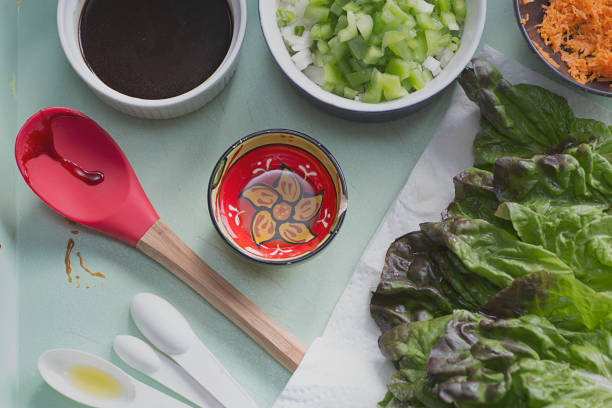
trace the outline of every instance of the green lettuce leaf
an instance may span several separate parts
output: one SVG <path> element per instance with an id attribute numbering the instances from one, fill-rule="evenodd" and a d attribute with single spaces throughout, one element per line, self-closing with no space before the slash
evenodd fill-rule
<path id="1" fill-rule="evenodd" d="M 455 218 L 472 219 L 482 219 L 496 226 L 507 230 L 513 232 L 512 225 L 505 219 L 496 216 L 495 212 L 499 204 L 497 196 L 493 173 L 488 171 L 472 167 L 461 172 L 453 179 L 455 190 L 455 196 L 454 200 L 448 207 L 443 214 L 443 219 Z"/>
<path id="2" fill-rule="evenodd" d="M 496 160 L 501 156 L 521 156 L 530 157 L 537 154 L 541 154 L 546 147 L 538 144 L 518 143 L 511 139 L 505 137 L 500 133 L 496 129 L 485 117 L 481 117 L 480 130 L 477 134 L 473 142 L 474 162 L 474 166 L 483 169 L 491 169 Z"/>
<path id="3" fill-rule="evenodd" d="M 483 278 L 470 272 L 447 247 L 436 244 L 423 233 L 418 231 L 399 238 L 392 244 L 387 252 L 385 263 L 381 276 L 381 280 L 372 297 L 370 308 L 372 316 L 383 332 L 405 322 L 426 320 L 451 313 L 453 309 L 462 308 L 474 310 L 486 302 L 501 289 Z"/>
<path id="4" fill-rule="evenodd" d="M 388 382 L 388 392 L 378 408 L 433 408 L 452 407 L 575 408 L 612 406 L 612 176 L 612 127 L 592 119 L 576 118 L 565 99 L 542 88 L 526 84 L 512 85 L 488 62 L 478 59 L 458 78 L 468 97 L 480 106 L 482 126 L 474 141 L 475 165 L 454 177 L 455 198 L 442 215 L 443 222 L 421 224 L 420 229 L 397 239 L 389 248 L 379 284 L 371 298 L 371 314 L 384 333 L 378 341 L 382 352 L 393 361 L 398 370 Z"/>
<path id="5" fill-rule="evenodd" d="M 520 239 L 525 242 L 540 246 L 556 253 L 558 257 L 571 267 L 576 277 L 593 288 L 599 290 L 612 290 L 612 215 L 607 213 L 608 209 L 606 205 L 579 205 L 553 206 L 539 211 L 514 202 L 501 203 L 496 212 L 500 217 L 510 220 Z"/>
<path id="6" fill-rule="evenodd" d="M 524 242 L 505 230 L 480 219 L 457 219 L 453 218 L 439 223 L 423 223 L 420 231 L 408 234 L 396 240 L 388 250 L 380 282 L 373 294 L 370 305 L 371 314 L 383 332 L 403 323 L 425 320 L 445 315 L 456 309 L 476 310 L 487 302 L 502 289 L 510 285 L 515 279 L 541 270 L 572 275 L 572 270 L 553 253 L 539 246 Z"/>
<path id="7" fill-rule="evenodd" d="M 583 144 L 566 150 L 565 154 L 536 155 L 530 158 L 510 156 L 499 157 L 496 161 L 492 172 L 474 167 L 462 171 L 454 178 L 455 198 L 443 214 L 444 218 L 479 218 L 494 224 L 499 227 L 511 230 L 505 221 L 495 216 L 495 210 L 501 202 L 515 202 L 525 204 L 532 208 L 581 204 L 612 204 L 612 163 L 601 154 L 594 151 L 591 145 Z"/>
<path id="8" fill-rule="evenodd" d="M 496 186 L 498 190 L 498 200 L 503 201 L 529 202 L 548 206 L 553 198 L 555 203 L 606 203 L 608 199 L 592 189 L 588 184 L 585 170 L 573 156 L 565 154 L 557 155 L 539 155 L 532 158 L 526 158 L 507 156 L 499 158 L 495 164 L 494 175 Z"/>
<path id="9" fill-rule="evenodd" d="M 599 328 L 608 330 L 612 328 L 612 297 L 605 293 L 596 291 L 571 275 L 550 273 L 546 271 L 537 271 L 527 276 L 517 279 L 508 287 L 502 290 L 479 310 L 490 316 L 503 318 L 516 317 L 531 314 L 545 317 L 557 327 L 573 330 L 590 330 Z"/>
<path id="10" fill-rule="evenodd" d="M 539 153 L 560 153 L 570 147 L 583 143 L 591 143 L 601 155 L 612 152 L 612 133 L 607 125 L 595 120 L 575 118 L 573 112 L 564 98 L 538 86 L 523 84 L 513 85 L 504 79 L 499 71 L 486 60 L 473 59 L 473 68 L 466 69 L 459 77 L 459 82 L 470 99 L 479 105 L 483 118 L 480 131 L 476 136 L 474 143 L 475 166 L 487 169 L 491 169 L 498 157 L 505 156 L 519 156 L 530 157 Z"/>
<path id="11" fill-rule="evenodd" d="M 390 382 L 388 399 L 411 406 L 438 407 L 593 407 L 604 406 L 612 401 L 612 361 L 610 357 L 612 338 L 609 332 L 601 330 L 577 332 L 557 328 L 546 319 L 535 315 L 527 315 L 517 319 L 492 319 L 483 315 L 457 310 L 451 315 L 426 322 L 414 322 L 398 326 L 381 337 L 381 350 L 392 359 L 399 369 Z"/>
<path id="12" fill-rule="evenodd" d="M 486 279 L 501 289 L 511 285 L 513 280 L 539 270 L 544 270 L 556 273 L 572 274 L 572 270 L 553 253 L 539 246 L 520 241 L 516 236 L 483 220 L 450 219 L 439 223 L 425 223 L 421 225 L 421 230 L 431 239 L 440 245 L 448 247 L 470 271 Z"/>

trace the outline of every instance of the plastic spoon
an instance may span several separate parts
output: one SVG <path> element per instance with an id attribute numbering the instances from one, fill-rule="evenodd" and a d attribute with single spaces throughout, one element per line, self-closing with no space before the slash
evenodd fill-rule
<path id="1" fill-rule="evenodd" d="M 94 355 L 77 350 L 60 349 L 46 351 L 39 359 L 38 364 L 39 372 L 45 381 L 53 388 L 70 399 L 89 406 L 99 408 L 190 408 L 189 406 L 136 380 L 111 363 Z M 73 378 L 72 369 L 85 367 L 89 372 L 82 378 Z M 112 388 L 113 393 L 104 394 L 99 387 Z M 102 373 L 101 377 L 95 373 Z M 93 382 L 97 380 L 98 384 Z"/>
<path id="2" fill-rule="evenodd" d="M 137 248 L 161 264 L 192 288 L 244 331 L 290 371 L 295 371 L 307 348 L 295 337 L 274 321 L 211 268 L 160 220 L 145 194 L 127 158 L 109 134 L 91 119 L 79 112 L 68 108 L 55 107 L 42 110 L 29 118 L 18 133 L 15 150 L 18 167 L 27 183 L 38 196 L 52 208 L 67 218 L 117 238 Z"/>
<path id="3" fill-rule="evenodd" d="M 204 387 L 218 401 L 227 408 L 257 408 L 256 404 L 197 337 L 183 315 L 164 299 L 155 295 L 147 293 L 141 293 L 134 296 L 131 305 L 131 313 L 137 327 L 148 340 L 157 348 L 171 358 Z"/>
<path id="4" fill-rule="evenodd" d="M 155 350 L 149 345 L 139 338 L 127 335 L 120 335 L 115 337 L 113 347 L 115 352 L 126 364 L 150 377 L 159 383 L 181 395 L 192 402 L 201 407 L 208 408 L 218 408 L 222 406 L 197 382 L 184 370 L 174 362 Z"/>

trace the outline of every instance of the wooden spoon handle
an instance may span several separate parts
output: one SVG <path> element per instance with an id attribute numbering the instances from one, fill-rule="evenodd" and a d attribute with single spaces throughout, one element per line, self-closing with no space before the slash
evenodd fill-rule
<path id="1" fill-rule="evenodd" d="M 268 316 L 208 265 L 192 250 L 162 221 L 158 220 L 137 243 L 136 247 L 148 256 L 161 264 L 193 289 L 252 338 L 257 343 L 286 368 L 292 372 L 296 370 L 306 351 L 306 347 L 295 337 Z"/>

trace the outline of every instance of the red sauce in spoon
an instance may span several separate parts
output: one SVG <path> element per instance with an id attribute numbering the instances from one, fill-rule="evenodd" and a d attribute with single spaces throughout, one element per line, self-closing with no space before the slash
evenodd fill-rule
<path id="1" fill-rule="evenodd" d="M 24 176 L 29 180 L 26 166 L 27 162 L 41 155 L 46 155 L 59 163 L 74 176 L 89 185 L 96 185 L 104 182 L 104 174 L 99 171 L 90 171 L 84 169 L 72 161 L 60 155 L 55 148 L 52 128 L 51 127 L 51 122 L 54 118 L 48 118 L 44 116 L 43 128 L 33 131 L 29 136 L 26 148 L 20 159 L 25 170 Z"/>

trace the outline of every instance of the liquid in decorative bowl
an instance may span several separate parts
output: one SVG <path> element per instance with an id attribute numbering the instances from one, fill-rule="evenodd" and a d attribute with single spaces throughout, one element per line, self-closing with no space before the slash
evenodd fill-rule
<path id="1" fill-rule="evenodd" d="M 254 133 L 238 141 L 225 152 L 214 168 L 208 188 L 208 206 L 213 223 L 224 240 L 236 251 L 247 258 L 267 264 L 290 264 L 309 258 L 323 249 L 337 233 L 342 223 L 347 205 L 346 183 L 340 167 L 329 151 L 314 139 L 296 131 L 275 129 Z"/>

